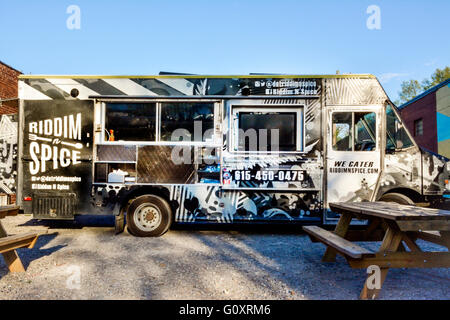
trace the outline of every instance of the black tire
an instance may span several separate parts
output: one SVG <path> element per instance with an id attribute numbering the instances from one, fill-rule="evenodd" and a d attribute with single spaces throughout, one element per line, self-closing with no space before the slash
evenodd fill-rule
<path id="1" fill-rule="evenodd" d="M 415 205 L 414 201 L 413 201 L 408 197 L 402 194 L 398 193 L 386 193 L 388 194 L 384 194 L 379 200 L 379 201 L 392 202 L 405 205 Z"/>
<path id="2" fill-rule="evenodd" d="M 169 228 L 172 222 L 172 214 L 171 209 L 166 200 L 158 196 L 152 195 L 144 195 L 134 199 L 130 204 L 127 211 L 127 229 L 132 235 L 140 237 L 157 237 L 163 235 Z"/>

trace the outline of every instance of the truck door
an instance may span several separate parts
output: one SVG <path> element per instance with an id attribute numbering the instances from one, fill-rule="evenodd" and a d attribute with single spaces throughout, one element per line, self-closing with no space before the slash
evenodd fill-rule
<path id="1" fill-rule="evenodd" d="M 90 197 L 92 178 L 92 145 L 93 123 L 93 102 L 76 100 L 45 100 L 39 101 L 25 100 L 22 107 L 22 130 L 19 135 L 22 143 L 19 172 L 22 205 L 25 213 L 33 213 L 35 218 L 46 219 L 73 219 L 74 214 L 88 212 L 90 207 Z"/>
<path id="2" fill-rule="evenodd" d="M 330 107 L 327 112 L 327 151 L 326 166 L 327 170 L 326 179 L 326 203 L 334 202 L 351 201 L 371 201 L 380 172 L 381 128 L 381 115 L 379 106 L 369 107 Z"/>

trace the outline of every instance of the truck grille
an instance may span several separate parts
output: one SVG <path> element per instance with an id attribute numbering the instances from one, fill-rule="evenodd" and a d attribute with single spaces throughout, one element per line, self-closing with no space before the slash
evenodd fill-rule
<path id="1" fill-rule="evenodd" d="M 68 194 L 44 194 L 34 195 L 32 203 L 33 214 L 34 218 L 43 219 L 74 219 L 74 214 L 76 201 L 76 195 L 72 193 Z"/>

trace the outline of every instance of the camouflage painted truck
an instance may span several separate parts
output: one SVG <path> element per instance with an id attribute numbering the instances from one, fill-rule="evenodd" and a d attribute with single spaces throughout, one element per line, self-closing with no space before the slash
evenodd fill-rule
<path id="1" fill-rule="evenodd" d="M 162 74 L 158 76 L 50 76 L 22 75 L 19 80 L 20 109 L 19 118 L 18 200 L 25 213 L 32 213 L 36 219 L 71 219 L 80 214 L 115 215 L 117 229 L 123 230 L 125 215 L 128 229 L 135 236 L 159 236 L 166 232 L 172 223 L 282 223 L 321 224 L 335 221 L 327 203 L 339 201 L 392 201 L 408 204 L 438 202 L 448 189 L 449 168 L 445 158 L 420 149 L 402 122 L 396 109 L 375 77 L 371 75 L 275 75 L 211 76 Z"/>

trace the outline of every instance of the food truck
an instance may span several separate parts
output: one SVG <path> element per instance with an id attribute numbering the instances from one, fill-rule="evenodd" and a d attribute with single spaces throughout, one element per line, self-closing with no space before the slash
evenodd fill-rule
<path id="1" fill-rule="evenodd" d="M 19 81 L 20 97 L 17 196 L 19 204 L 25 213 L 32 213 L 35 219 L 71 219 L 80 214 L 115 215 L 117 230 L 123 230 L 125 220 L 129 232 L 136 236 L 161 236 L 174 223 L 286 223 L 321 224 L 336 221 L 328 206 L 330 202 L 355 201 L 392 201 L 404 204 L 429 204 L 439 200 L 448 189 L 449 166 L 446 158 L 419 148 L 377 79 L 372 75 L 282 75 L 206 76 L 182 74 L 162 74 L 154 76 L 57 76 L 21 75 Z"/>

